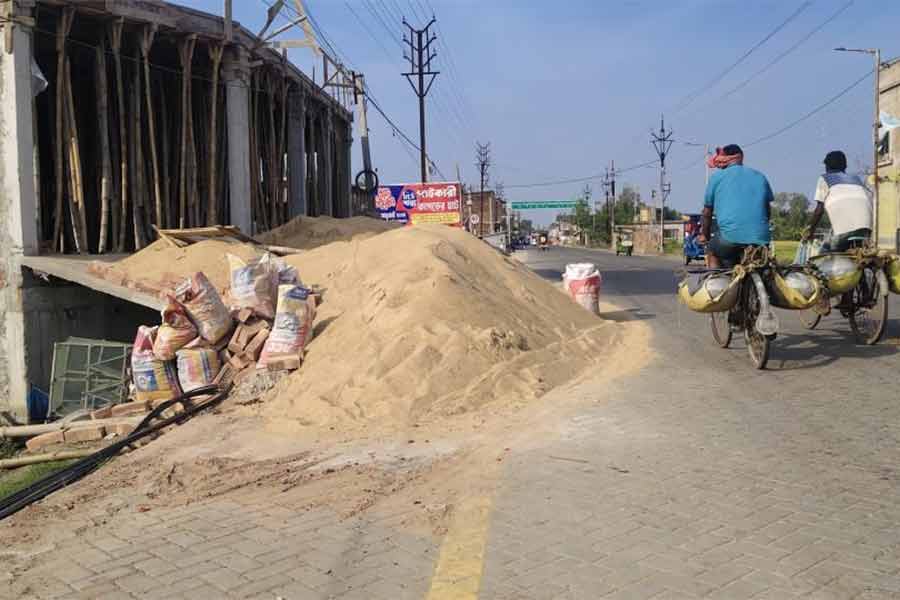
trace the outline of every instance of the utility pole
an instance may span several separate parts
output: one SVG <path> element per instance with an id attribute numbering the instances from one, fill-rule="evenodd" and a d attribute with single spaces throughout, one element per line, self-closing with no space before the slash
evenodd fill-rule
<path id="1" fill-rule="evenodd" d="M 592 222 L 590 237 L 591 244 L 593 244 L 596 230 L 596 206 L 591 203 L 592 189 L 589 183 L 586 183 L 583 192 L 583 199 L 591 214 Z"/>
<path id="2" fill-rule="evenodd" d="M 479 237 L 483 237 L 484 225 L 484 206 L 485 200 L 484 196 L 485 185 L 489 176 L 489 169 L 491 164 L 490 153 L 490 143 L 482 144 L 476 142 L 476 168 L 478 168 L 480 176 L 480 206 L 479 229 Z M 493 202 L 490 211 L 491 220 L 493 218 Z"/>
<path id="3" fill-rule="evenodd" d="M 403 73 L 419 99 L 420 149 L 421 175 L 421 183 L 427 182 L 427 163 L 425 121 L 425 99 L 439 71 L 431 71 L 431 63 L 437 54 L 431 50 L 431 44 L 436 40 L 436 36 L 430 33 L 430 28 L 437 20 L 433 17 L 423 29 L 415 29 L 403 18 L 403 24 L 409 29 L 409 38 L 404 35 L 403 40 L 409 47 L 409 55 L 404 54 L 404 58 L 410 62 L 410 72 Z"/>
<path id="4" fill-rule="evenodd" d="M 232 4 L 232 0 L 224 0 L 224 22 L 223 29 L 224 40 L 227 42 L 231 42 L 233 37 L 233 20 L 232 13 L 233 9 Z"/>
<path id="5" fill-rule="evenodd" d="M 881 55 L 880 48 L 866 49 L 838 47 L 834 51 L 863 53 L 872 55 L 874 59 L 874 110 L 873 133 L 873 235 L 876 248 L 879 241 L 878 221 L 879 217 L 879 177 L 878 172 L 879 154 L 878 149 L 879 145 L 880 109 L 880 87 Z"/>
<path id="6" fill-rule="evenodd" d="M 658 155 L 660 162 L 660 183 L 659 188 L 660 210 L 660 236 L 659 249 L 661 254 L 664 253 L 664 232 L 665 224 L 664 211 L 666 196 L 670 188 L 667 188 L 665 181 L 666 170 L 665 169 L 665 159 L 674 140 L 672 138 L 673 132 L 665 129 L 664 116 L 661 116 L 660 128 L 658 133 L 651 131 L 651 142 Z"/>
<path id="7" fill-rule="evenodd" d="M 364 173 L 366 189 L 369 193 L 374 193 L 374 184 L 369 141 L 369 131 L 367 125 L 366 101 L 364 75 L 360 73 L 352 72 L 352 77 L 354 89 L 354 98 L 356 103 Z"/>
<path id="8" fill-rule="evenodd" d="M 611 176 L 610 185 L 610 192 L 608 198 L 609 224 L 609 237 L 611 249 L 614 245 L 615 210 L 616 204 L 616 184 L 614 160 L 611 160 L 611 166 L 609 172 Z"/>

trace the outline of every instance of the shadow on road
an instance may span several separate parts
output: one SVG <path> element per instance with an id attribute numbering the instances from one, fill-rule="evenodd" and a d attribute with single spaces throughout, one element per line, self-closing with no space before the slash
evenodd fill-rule
<path id="1" fill-rule="evenodd" d="M 640 320 L 648 320 L 656 318 L 656 314 L 645 312 L 640 308 L 631 308 L 622 310 L 605 312 L 601 312 L 599 316 L 603 319 L 618 322 L 624 322 Z"/>
<path id="2" fill-rule="evenodd" d="M 772 349 L 772 359 L 778 362 L 789 363 L 780 365 L 776 370 L 791 371 L 819 368 L 833 363 L 842 358 L 877 358 L 895 355 L 898 351 L 894 345 L 882 344 L 868 346 L 857 344 L 853 335 L 849 332 L 820 332 L 805 334 L 780 334 Z"/>

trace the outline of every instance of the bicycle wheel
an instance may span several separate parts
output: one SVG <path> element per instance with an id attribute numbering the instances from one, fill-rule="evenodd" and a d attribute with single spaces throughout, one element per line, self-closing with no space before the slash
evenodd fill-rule
<path id="1" fill-rule="evenodd" d="M 745 319 L 744 336 L 751 361 L 756 369 L 761 370 L 765 368 L 769 358 L 771 336 L 762 335 L 756 328 L 756 321 L 760 313 L 761 308 L 758 294 L 755 286 L 749 276 L 744 282 L 744 301 Z"/>
<path id="2" fill-rule="evenodd" d="M 868 345 L 873 345 L 878 343 L 882 337 L 886 326 L 888 311 L 887 299 L 882 293 L 876 272 L 872 267 L 864 267 L 860 283 L 850 293 L 852 304 L 849 316 L 850 327 L 859 344 Z"/>
<path id="3" fill-rule="evenodd" d="M 718 345 L 722 348 L 728 348 L 732 340 L 733 333 L 729 317 L 730 312 L 715 312 L 710 314 L 710 321 L 713 338 Z"/>

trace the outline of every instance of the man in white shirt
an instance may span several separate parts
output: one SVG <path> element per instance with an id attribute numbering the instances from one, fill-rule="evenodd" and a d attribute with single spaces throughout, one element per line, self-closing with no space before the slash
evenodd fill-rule
<path id="1" fill-rule="evenodd" d="M 858 176 L 846 174 L 847 160 L 842 151 L 831 151 L 825 158 L 826 173 L 819 177 L 815 197 L 817 204 L 808 227 L 804 232 L 803 239 L 808 240 L 821 218 L 826 210 L 834 232 L 831 242 L 822 246 L 824 251 L 842 252 L 864 240 L 868 240 L 872 235 L 873 207 L 872 199 L 869 192 Z"/>

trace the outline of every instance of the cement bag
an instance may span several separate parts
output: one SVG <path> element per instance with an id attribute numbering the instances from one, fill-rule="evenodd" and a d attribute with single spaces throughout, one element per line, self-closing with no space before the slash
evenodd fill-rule
<path id="1" fill-rule="evenodd" d="M 255 315 L 267 319 L 273 319 L 275 314 L 277 297 L 278 274 L 272 260 L 271 254 L 267 253 L 255 260 L 246 261 L 232 254 L 227 254 L 227 259 L 230 271 L 230 308 L 234 311 L 239 311 L 246 308 L 252 310 Z"/>
<path id="2" fill-rule="evenodd" d="M 231 331 L 232 319 L 229 311 L 226 307 L 217 291 L 202 272 L 198 272 L 178 286 L 175 291 L 175 299 L 185 307 L 190 318 L 197 328 L 199 336 L 213 345 Z"/>
<path id="3" fill-rule="evenodd" d="M 892 256 L 887 262 L 885 266 L 885 272 L 888 282 L 890 291 L 896 294 L 900 294 L 900 257 L 896 256 Z"/>
<path id="4" fill-rule="evenodd" d="M 186 309 L 170 296 L 167 305 L 162 312 L 162 323 L 159 327 L 153 345 L 153 351 L 156 358 L 160 360 L 166 361 L 175 359 L 177 351 L 198 336 L 197 329 L 191 321 L 187 314 Z"/>
<path id="5" fill-rule="evenodd" d="M 770 300 L 774 306 L 785 309 L 805 310 L 814 307 L 826 292 L 817 277 L 801 270 L 776 270 L 768 280 L 766 285 Z"/>
<path id="6" fill-rule="evenodd" d="M 178 378 L 181 388 L 185 392 L 211 384 L 221 369 L 221 364 L 217 350 L 209 348 L 183 348 L 177 352 L 177 370 Z"/>
<path id="7" fill-rule="evenodd" d="M 153 351 L 154 341 L 158 331 L 158 327 L 139 326 L 132 350 L 131 364 L 136 401 L 166 400 L 182 395 L 173 361 L 163 361 L 156 358 Z"/>
<path id="8" fill-rule="evenodd" d="M 859 283 L 862 273 L 855 259 L 845 254 L 833 254 L 829 253 L 809 258 L 811 263 L 823 274 L 827 282 L 828 290 L 831 295 L 839 295 L 851 290 Z"/>
<path id="9" fill-rule="evenodd" d="M 563 276 L 564 287 L 573 300 L 594 314 L 599 314 L 599 294 L 602 278 L 595 265 L 590 263 L 575 263 L 566 265 L 566 270 Z"/>
<path id="10" fill-rule="evenodd" d="M 278 289 L 278 306 L 272 330 L 265 343 L 258 364 L 263 367 L 274 361 L 286 358 L 300 358 L 311 334 L 312 326 L 315 316 L 315 302 L 309 290 L 299 285 L 281 285 Z"/>
<path id="11" fill-rule="evenodd" d="M 714 272 L 710 273 L 691 273 L 679 283 L 677 294 L 682 303 L 686 305 L 690 310 L 703 313 L 724 312 L 728 311 L 736 304 L 743 275 L 736 275 L 730 272 Z"/>

